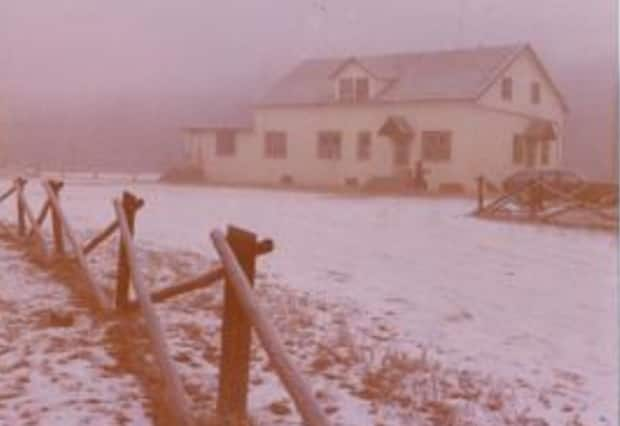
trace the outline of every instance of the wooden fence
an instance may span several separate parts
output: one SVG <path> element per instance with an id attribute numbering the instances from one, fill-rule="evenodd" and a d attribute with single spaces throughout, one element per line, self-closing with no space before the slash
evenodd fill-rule
<path id="1" fill-rule="evenodd" d="M 537 223 L 610 229 L 614 230 L 618 228 L 618 185 L 609 183 L 587 182 L 571 185 L 552 182 L 541 177 L 534 178 L 498 195 L 488 203 L 485 190 L 488 186 L 485 178 L 481 175 L 477 178 L 478 196 L 478 205 L 474 214 L 480 217 Z"/>
<path id="2" fill-rule="evenodd" d="M 225 280 L 221 338 L 222 342 L 216 415 L 220 425 L 239 426 L 248 424 L 247 404 L 249 391 L 248 382 L 250 366 L 251 331 L 254 329 L 284 387 L 291 396 L 305 424 L 311 426 L 323 426 L 329 423 L 305 381 L 288 357 L 275 329 L 261 308 L 259 300 L 253 290 L 257 257 L 273 251 L 272 240 L 259 241 L 254 233 L 235 227 L 229 227 L 226 236 L 220 229 L 211 232 L 211 239 L 221 259 L 221 266 L 182 283 L 153 292 L 148 289 L 138 259 L 134 238 L 137 212 L 144 206 L 144 201 L 129 192 L 124 192 L 121 198 L 113 200 L 115 219 L 92 239 L 84 244 L 72 228 L 62 207 L 60 193 L 63 188 L 63 182 L 51 180 L 41 182 L 47 196 L 36 216 L 25 196 L 27 180 L 17 177 L 11 187 L 0 196 L 0 204 L 16 194 L 17 222 L 15 227 L 2 223 L 1 227 L 6 235 L 24 243 L 33 244 L 43 265 L 48 265 L 60 258 L 69 258 L 74 260 L 83 279 L 83 289 L 90 297 L 96 310 L 106 313 L 139 311 L 144 319 L 148 336 L 165 385 L 166 399 L 176 425 L 193 426 L 195 421 L 191 406 L 167 345 L 161 321 L 156 312 L 155 305 L 176 296 L 211 286 L 219 281 Z M 87 256 L 117 232 L 120 233 L 115 296 L 114 301 L 96 279 L 87 261 Z M 52 226 L 52 251 L 43 231 L 45 219 L 51 215 Z M 134 288 L 137 300 L 129 300 L 129 286 Z M 68 252 L 65 247 L 65 238 L 71 244 Z"/>

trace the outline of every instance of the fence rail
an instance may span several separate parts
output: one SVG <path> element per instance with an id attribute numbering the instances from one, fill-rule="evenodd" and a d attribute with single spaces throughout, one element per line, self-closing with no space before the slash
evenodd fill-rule
<path id="1" fill-rule="evenodd" d="M 125 211 L 119 200 L 115 200 L 114 204 L 122 240 L 129 265 L 132 281 L 147 328 L 155 356 L 163 374 L 167 397 L 173 409 L 173 413 L 177 424 L 181 426 L 192 426 L 194 422 L 190 413 L 186 395 L 179 376 L 174 367 L 172 359 L 169 354 L 163 330 L 150 298 L 144 279 L 138 264 L 136 252 L 133 241 L 133 235 L 130 229 Z"/>
<path id="2" fill-rule="evenodd" d="M 211 237 L 215 247 L 223 263 L 228 280 L 244 313 L 255 330 L 277 373 L 288 392 L 294 400 L 296 406 L 306 423 L 311 426 L 325 426 L 329 424 L 306 383 L 286 355 L 285 349 L 279 338 L 276 330 L 268 320 L 261 308 L 251 288 L 251 283 L 221 230 L 212 231 Z"/>
<path id="3" fill-rule="evenodd" d="M 9 189 L 0 195 L 0 204 L 16 193 L 17 221 L 17 235 L 2 221 L 0 227 L 11 237 L 25 242 L 34 239 L 44 258 L 50 261 L 67 256 L 64 245 L 65 237 L 69 242 L 72 256 L 84 278 L 85 286 L 95 303 L 95 308 L 106 313 L 116 312 L 123 313 L 139 311 L 144 318 L 146 329 L 165 387 L 166 398 L 176 426 L 194 426 L 195 420 L 181 378 L 170 355 L 161 321 L 156 312 L 155 305 L 182 294 L 212 286 L 217 282 L 224 281 L 224 313 L 222 319 L 222 347 L 217 404 L 217 420 L 219 425 L 234 426 L 247 425 L 248 376 L 250 367 L 251 329 L 254 329 L 284 387 L 291 396 L 305 424 L 312 426 L 327 426 L 329 423 L 303 377 L 288 357 L 275 328 L 267 318 L 253 289 L 256 258 L 273 250 L 272 240 L 258 241 L 254 233 L 230 226 L 227 235 L 217 229 L 211 233 L 211 239 L 221 260 L 221 265 L 184 282 L 151 293 L 146 285 L 134 241 L 136 213 L 144 205 L 144 201 L 125 191 L 121 198 L 113 200 L 115 219 L 84 245 L 71 226 L 61 204 L 59 194 L 64 182 L 50 180 L 42 182 L 46 197 L 36 217 L 25 195 L 26 179 L 17 178 Z M 120 235 L 115 304 L 95 279 L 86 257 L 118 231 Z M 46 218 L 51 216 L 54 256 L 50 252 L 42 229 Z M 129 286 L 135 290 L 136 300 L 129 300 Z"/>
<path id="4" fill-rule="evenodd" d="M 485 203 L 487 180 L 481 175 L 477 178 L 478 188 L 478 206 L 474 214 L 478 217 L 559 225 L 609 229 L 614 230 L 618 229 L 618 185 L 595 182 L 586 182 L 578 184 L 549 181 L 542 177 L 536 177 L 520 184 L 515 184 L 513 188 L 496 196 L 492 201 Z"/>

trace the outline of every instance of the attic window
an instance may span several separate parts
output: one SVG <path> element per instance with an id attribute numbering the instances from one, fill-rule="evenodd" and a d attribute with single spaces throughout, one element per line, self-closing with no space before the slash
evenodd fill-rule
<path id="1" fill-rule="evenodd" d="M 369 100 L 369 79 L 364 77 L 358 78 L 347 78 L 349 77 L 339 79 L 339 98 L 341 102 L 361 102 Z"/>
<path id="2" fill-rule="evenodd" d="M 351 78 L 343 78 L 339 80 L 339 94 L 340 100 L 346 102 L 350 102 L 354 101 L 355 97 L 354 84 L 354 80 Z"/>
<path id="3" fill-rule="evenodd" d="M 540 104 L 541 98 L 541 88 L 539 83 L 534 81 L 531 85 L 531 102 L 534 104 Z"/>
<path id="4" fill-rule="evenodd" d="M 355 95 L 356 101 L 364 101 L 368 100 L 369 96 L 369 82 L 367 78 L 357 78 L 355 82 Z"/>
<path id="5" fill-rule="evenodd" d="M 508 101 L 512 100 L 513 88 L 513 82 L 512 78 L 508 77 L 504 77 L 502 81 L 501 87 L 502 99 Z"/>

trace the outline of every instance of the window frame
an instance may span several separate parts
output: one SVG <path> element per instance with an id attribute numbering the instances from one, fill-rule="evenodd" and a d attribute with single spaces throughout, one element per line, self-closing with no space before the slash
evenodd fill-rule
<path id="1" fill-rule="evenodd" d="M 541 103 L 542 95 L 541 86 L 539 82 L 533 82 L 531 83 L 530 92 L 530 99 L 532 104 L 538 105 Z"/>
<path id="2" fill-rule="evenodd" d="M 339 79 L 338 88 L 339 98 L 341 102 L 355 102 L 356 91 L 355 86 L 355 79 L 351 77 L 344 77 Z"/>
<path id="3" fill-rule="evenodd" d="M 271 159 L 286 159 L 288 156 L 288 140 L 286 131 L 272 130 L 267 130 L 264 135 L 264 158 Z"/>
<path id="4" fill-rule="evenodd" d="M 524 163 L 525 156 L 524 153 L 525 148 L 524 147 L 525 143 L 524 142 L 524 137 L 520 134 L 516 133 L 513 135 L 512 150 L 512 163 L 520 165 Z"/>
<path id="5" fill-rule="evenodd" d="M 501 96 L 504 101 L 512 101 L 513 99 L 514 82 L 512 78 L 513 77 L 503 77 L 501 81 Z"/>
<path id="6" fill-rule="evenodd" d="M 421 141 L 421 157 L 423 161 L 439 163 L 446 163 L 452 161 L 452 150 L 453 132 L 449 130 L 433 130 L 431 131 L 423 131 Z"/>
<path id="7" fill-rule="evenodd" d="M 342 157 L 342 132 L 333 130 L 325 130 L 323 131 L 319 131 L 317 135 L 317 158 L 320 160 L 340 161 Z"/>
<path id="8" fill-rule="evenodd" d="M 354 84 L 355 102 L 364 102 L 369 100 L 370 96 L 370 81 L 368 77 L 356 77 Z M 365 92 L 360 92 L 360 86 L 365 88 Z M 364 82 L 361 84 L 359 83 Z"/>
<path id="9" fill-rule="evenodd" d="M 551 146 L 549 141 L 547 140 L 541 140 L 540 143 L 540 161 L 541 165 L 548 165 L 550 164 L 550 160 Z"/>
<path id="10" fill-rule="evenodd" d="M 223 129 L 215 131 L 215 153 L 217 157 L 233 157 L 237 154 L 236 137 L 236 133 L 232 130 Z"/>

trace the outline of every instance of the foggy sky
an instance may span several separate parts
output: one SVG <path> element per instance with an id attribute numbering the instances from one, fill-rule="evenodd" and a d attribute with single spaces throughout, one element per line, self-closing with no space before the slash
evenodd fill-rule
<path id="1" fill-rule="evenodd" d="M 170 98 L 199 95 L 206 98 L 225 95 L 256 98 L 276 79 L 303 58 L 347 54 L 363 54 L 465 47 L 529 41 L 538 52 L 570 104 L 572 113 L 580 116 L 595 109 L 609 122 L 614 116 L 617 47 L 615 2 L 611 0 L 580 1 L 570 0 L 444 0 L 424 1 L 402 0 L 278 0 L 209 2 L 204 0 L 52 0 L 0 0 L 0 94 L 7 98 L 11 121 L 20 121 L 33 112 L 43 114 L 69 108 L 74 110 L 96 105 L 113 105 L 117 99 L 148 97 Z"/>

